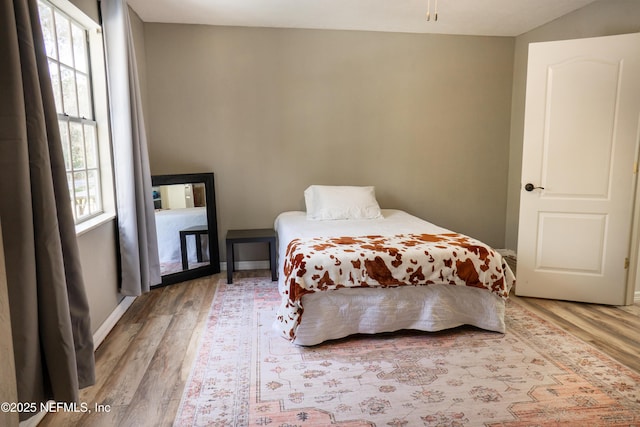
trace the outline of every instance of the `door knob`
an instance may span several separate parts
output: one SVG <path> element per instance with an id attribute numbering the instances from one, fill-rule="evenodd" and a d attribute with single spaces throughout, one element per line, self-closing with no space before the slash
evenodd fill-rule
<path id="1" fill-rule="evenodd" d="M 527 183 L 524 188 L 525 188 L 526 191 L 530 192 L 534 190 L 535 189 L 540 189 L 544 190 L 544 187 L 538 186 L 534 186 L 533 184 L 529 183 Z"/>

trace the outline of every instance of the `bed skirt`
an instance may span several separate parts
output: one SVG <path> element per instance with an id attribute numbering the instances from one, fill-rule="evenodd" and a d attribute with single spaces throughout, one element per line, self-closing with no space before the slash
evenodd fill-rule
<path id="1" fill-rule="evenodd" d="M 297 327 L 294 344 L 307 346 L 315 345 L 327 340 L 342 338 L 354 334 L 371 334 L 409 329 L 434 332 L 466 324 L 493 331 L 504 333 L 505 329 L 504 319 L 505 301 L 494 294 L 482 289 L 450 285 L 430 285 L 428 286 L 407 286 L 381 289 L 369 288 L 343 288 L 336 290 L 307 294 L 302 297 L 304 312 L 301 324 Z"/>

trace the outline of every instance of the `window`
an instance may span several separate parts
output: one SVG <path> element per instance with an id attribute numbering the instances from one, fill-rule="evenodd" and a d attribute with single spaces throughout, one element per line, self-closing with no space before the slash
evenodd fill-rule
<path id="1" fill-rule="evenodd" d="M 75 221 L 77 225 L 97 217 L 111 210 L 113 196 L 104 197 L 112 191 L 110 172 L 110 159 L 107 128 L 106 99 L 103 52 L 99 26 L 67 1 L 50 1 L 39 0 L 38 5 L 59 123 L 71 203 Z"/>

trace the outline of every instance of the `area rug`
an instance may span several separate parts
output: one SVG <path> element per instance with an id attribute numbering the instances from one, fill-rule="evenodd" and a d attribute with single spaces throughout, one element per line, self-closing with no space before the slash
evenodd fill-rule
<path id="1" fill-rule="evenodd" d="M 277 284 L 266 279 L 236 279 L 230 286 L 221 282 L 213 302 L 202 341 L 175 420 L 175 426 L 323 426 L 558 426 L 640 426 L 640 375 L 616 362 L 587 344 L 543 320 L 511 300 L 508 304 L 506 317 L 507 333 L 501 334 L 470 327 L 462 327 L 437 333 L 408 332 L 370 336 L 356 336 L 311 347 L 297 347 L 277 335 L 272 325 L 278 301 Z"/>

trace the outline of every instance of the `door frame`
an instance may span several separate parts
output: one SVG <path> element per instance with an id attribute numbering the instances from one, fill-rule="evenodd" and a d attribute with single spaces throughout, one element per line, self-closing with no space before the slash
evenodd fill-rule
<path id="1" fill-rule="evenodd" d="M 633 205 L 631 235 L 629 253 L 629 264 L 627 276 L 627 290 L 625 304 L 630 305 L 640 301 L 640 276 L 638 273 L 640 270 L 640 187 L 638 184 L 638 171 L 640 159 L 640 115 L 638 121 L 639 124 L 636 138 L 637 142 L 634 165 L 635 187 L 635 199 Z"/>

